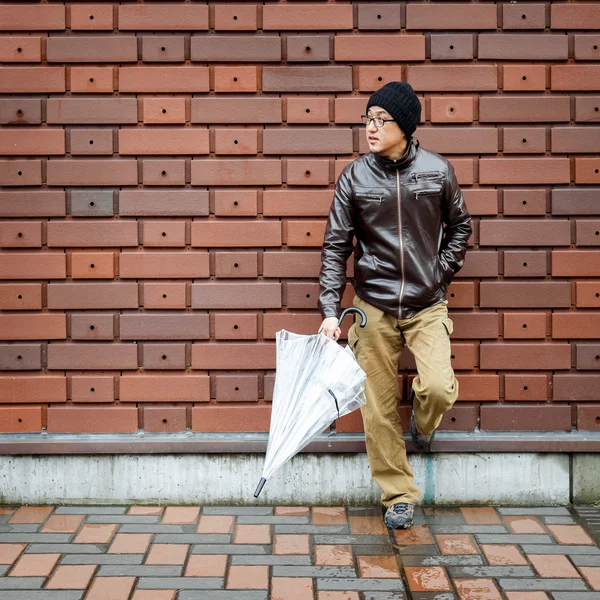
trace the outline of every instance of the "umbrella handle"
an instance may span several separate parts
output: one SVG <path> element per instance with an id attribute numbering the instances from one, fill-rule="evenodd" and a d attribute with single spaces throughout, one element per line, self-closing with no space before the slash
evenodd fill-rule
<path id="1" fill-rule="evenodd" d="M 257 487 L 254 494 L 254 497 L 257 498 L 261 492 L 266 482 L 266 479 L 263 477 L 262 476 Z"/>
<path id="2" fill-rule="evenodd" d="M 338 322 L 338 326 L 340 326 L 343 319 L 348 313 L 355 312 L 361 316 L 361 320 L 360 327 L 363 328 L 367 325 L 367 319 L 366 315 L 363 310 L 355 307 L 351 307 L 343 310 L 340 315 Z"/>

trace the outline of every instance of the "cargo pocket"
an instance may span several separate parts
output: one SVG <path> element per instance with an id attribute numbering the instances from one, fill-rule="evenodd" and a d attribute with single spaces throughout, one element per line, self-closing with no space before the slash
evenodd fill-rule
<path id="1" fill-rule="evenodd" d="M 447 317 L 443 319 L 443 324 L 449 336 L 453 333 L 453 321 L 448 317 Z"/>
<path id="2" fill-rule="evenodd" d="M 348 330 L 348 346 L 353 352 L 356 358 L 358 357 L 357 353 L 358 349 L 358 341 L 359 339 L 356 330 L 357 326 L 355 322 Z"/>

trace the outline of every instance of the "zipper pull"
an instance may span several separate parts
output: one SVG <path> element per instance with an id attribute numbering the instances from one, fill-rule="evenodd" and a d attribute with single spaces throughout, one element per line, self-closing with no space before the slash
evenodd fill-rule
<path id="1" fill-rule="evenodd" d="M 380 204 L 382 203 L 383 195 L 379 197 L 379 204 Z"/>

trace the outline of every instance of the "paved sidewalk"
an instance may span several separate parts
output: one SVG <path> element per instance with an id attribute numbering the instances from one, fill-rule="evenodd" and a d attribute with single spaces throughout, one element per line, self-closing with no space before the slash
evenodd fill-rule
<path id="1" fill-rule="evenodd" d="M 600 509 L 592 507 L 505 508 L 482 507 L 418 508 L 413 529 L 389 534 L 383 525 L 381 512 L 378 508 L 272 507 L 191 507 L 64 506 L 4 507 L 0 507 L 0 599 L 5 600 L 475 600 L 600 600 Z"/>

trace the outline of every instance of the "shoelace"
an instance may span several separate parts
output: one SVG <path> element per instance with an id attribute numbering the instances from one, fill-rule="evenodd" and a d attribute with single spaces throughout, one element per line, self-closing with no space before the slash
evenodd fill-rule
<path id="1" fill-rule="evenodd" d="M 411 514 L 413 511 L 412 507 L 410 507 L 408 503 L 397 503 L 397 504 L 393 506 L 393 511 L 397 514 L 403 516 Z"/>

